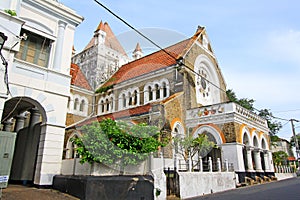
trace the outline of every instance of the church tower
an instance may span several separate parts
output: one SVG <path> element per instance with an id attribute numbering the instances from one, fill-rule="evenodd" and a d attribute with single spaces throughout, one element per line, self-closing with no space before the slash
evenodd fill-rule
<path id="1" fill-rule="evenodd" d="M 135 50 L 133 52 L 132 56 L 134 60 L 136 60 L 142 57 L 143 57 L 143 53 L 139 43 L 137 43 Z"/>
<path id="2" fill-rule="evenodd" d="M 93 90 L 98 87 L 108 79 L 109 79 L 111 75 L 123 65 L 129 62 L 129 59 L 125 51 L 111 29 L 108 23 L 101 21 L 95 31 L 93 36 L 90 41 L 84 49 L 84 50 L 77 54 L 72 57 L 72 63 L 78 65 L 83 73 L 87 78 Z"/>

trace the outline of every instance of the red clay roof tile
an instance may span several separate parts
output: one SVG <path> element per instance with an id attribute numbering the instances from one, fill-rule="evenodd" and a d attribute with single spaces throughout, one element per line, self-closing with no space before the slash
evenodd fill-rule
<path id="1" fill-rule="evenodd" d="M 138 116 L 140 115 L 149 113 L 149 112 L 151 108 L 151 104 L 148 104 L 144 105 L 129 109 L 103 115 L 91 117 L 86 119 L 86 120 L 81 121 L 81 122 L 67 128 L 69 129 L 79 127 L 90 124 L 93 122 L 98 121 L 100 121 L 106 118 L 110 118 L 116 120 L 128 117 Z"/>
<path id="2" fill-rule="evenodd" d="M 176 64 L 176 59 L 183 55 L 190 45 L 194 38 L 190 38 L 169 47 L 163 50 L 158 51 L 134 61 L 131 62 L 124 65 L 101 87 L 106 87 L 112 85 L 117 84 L 130 79 L 164 68 L 172 65 Z M 166 54 L 167 51 L 170 55 Z"/>
<path id="3" fill-rule="evenodd" d="M 80 69 L 81 68 L 77 65 L 73 63 L 71 63 L 70 73 L 71 77 L 71 85 L 77 86 L 88 90 L 92 90 L 90 85 L 89 84 L 86 78 Z"/>

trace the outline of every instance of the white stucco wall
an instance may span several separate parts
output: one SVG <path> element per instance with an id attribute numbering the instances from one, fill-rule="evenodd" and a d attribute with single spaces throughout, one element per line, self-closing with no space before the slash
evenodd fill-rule
<path id="1" fill-rule="evenodd" d="M 225 161 L 226 158 L 228 161 L 228 163 L 233 163 L 234 167 L 234 170 L 238 172 L 244 172 L 245 170 L 243 154 L 243 145 L 236 143 L 227 143 L 221 145 L 223 154 L 221 155 L 223 156 L 222 160 Z"/>
<path id="2" fill-rule="evenodd" d="M 297 177 L 296 173 L 275 173 L 275 178 L 276 176 L 277 180 L 282 180 L 292 178 Z"/>
<path id="3" fill-rule="evenodd" d="M 223 172 L 219 173 L 211 172 L 202 172 L 204 173 L 198 172 L 179 172 L 180 196 L 183 199 L 194 197 L 217 192 L 233 189 L 236 187 L 235 177 L 235 173 L 233 172 Z"/>

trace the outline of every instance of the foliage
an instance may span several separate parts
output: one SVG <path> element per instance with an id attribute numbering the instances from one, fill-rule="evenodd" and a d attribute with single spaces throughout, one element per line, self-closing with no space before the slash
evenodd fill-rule
<path id="1" fill-rule="evenodd" d="M 227 96 L 230 102 L 232 102 L 236 103 L 241 106 L 251 111 L 254 111 L 254 109 L 253 105 L 255 101 L 256 100 L 246 98 L 238 99 L 236 96 L 235 92 L 231 89 L 230 89 L 226 91 Z"/>
<path id="2" fill-rule="evenodd" d="M 98 88 L 95 92 L 96 93 L 103 93 L 107 91 L 108 91 L 108 90 L 113 88 L 113 85 L 109 85 L 111 86 L 102 87 Z"/>
<path id="3" fill-rule="evenodd" d="M 124 166 L 131 164 L 135 165 L 147 158 L 150 152 L 156 152 L 159 146 L 164 146 L 164 144 L 158 140 L 160 133 L 157 127 L 152 126 L 148 126 L 145 124 L 131 125 L 125 122 L 117 122 L 111 119 L 106 119 L 100 122 L 95 122 L 90 125 L 83 126 L 81 130 L 84 135 L 80 138 L 74 139 L 73 141 L 77 147 L 77 151 L 81 158 L 80 162 L 83 163 L 87 162 L 91 163 L 96 162 L 110 165 L 119 163 L 119 165 Z"/>
<path id="4" fill-rule="evenodd" d="M 263 110 L 260 110 L 258 115 L 266 120 L 269 128 L 270 130 L 270 132 L 269 132 L 271 136 L 273 136 L 277 134 L 278 132 L 282 127 L 282 126 L 281 122 L 279 122 L 275 120 L 274 121 L 274 117 L 273 114 L 269 111 L 271 110 L 265 109 L 261 109 Z M 272 138 L 275 139 L 277 138 Z"/>
<path id="5" fill-rule="evenodd" d="M 16 11 L 15 10 L 5 9 L 4 12 L 5 12 L 12 16 L 17 16 Z"/>
<path id="6" fill-rule="evenodd" d="M 193 138 L 193 136 L 187 136 L 183 138 L 179 137 L 174 137 L 173 139 L 175 147 L 175 148 L 179 148 L 177 150 L 177 152 L 183 156 L 186 161 L 190 158 L 188 157 L 192 158 L 196 153 L 199 153 L 199 156 L 204 157 L 208 154 L 211 149 L 215 146 L 215 143 L 208 140 L 208 139 L 207 135 L 203 134 L 199 134 L 197 138 Z"/>
<path id="7" fill-rule="evenodd" d="M 291 137 L 290 142 L 291 146 L 293 147 L 297 146 L 295 144 L 295 138 L 293 137 Z M 300 136 L 298 133 L 296 136 L 298 143 L 299 148 L 300 146 Z"/>
<path id="8" fill-rule="evenodd" d="M 275 136 L 282 127 L 282 124 L 274 119 L 274 117 L 272 113 L 271 113 L 269 109 L 261 109 L 257 114 L 261 117 L 265 119 L 267 121 L 268 127 L 270 130 L 269 134 L 271 135 L 269 136 Z M 231 89 L 230 89 L 226 91 L 226 92 L 228 99 L 232 102 L 234 102 L 243 107 L 249 110 L 254 112 L 255 110 L 254 106 L 253 105 L 255 101 L 256 100 L 244 98 L 240 99 L 237 98 L 235 92 Z M 276 141 L 272 141 L 272 139 L 276 139 L 275 137 L 271 137 L 271 141 L 274 142 Z"/>
<path id="9" fill-rule="evenodd" d="M 282 151 L 277 151 L 279 152 L 274 152 L 272 153 L 274 164 L 279 165 L 285 163 L 288 157 L 288 154 L 286 152 Z"/>

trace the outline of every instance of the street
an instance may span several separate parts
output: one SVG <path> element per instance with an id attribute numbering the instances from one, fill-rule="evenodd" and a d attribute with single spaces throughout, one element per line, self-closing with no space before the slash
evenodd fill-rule
<path id="1" fill-rule="evenodd" d="M 193 198 L 188 199 L 190 200 L 205 200 L 203 199 L 212 200 L 283 200 L 281 199 L 290 200 L 300 200 L 300 178 L 293 178 L 290 179 L 259 185 L 244 187 L 224 192 L 206 195 L 201 197 Z"/>

